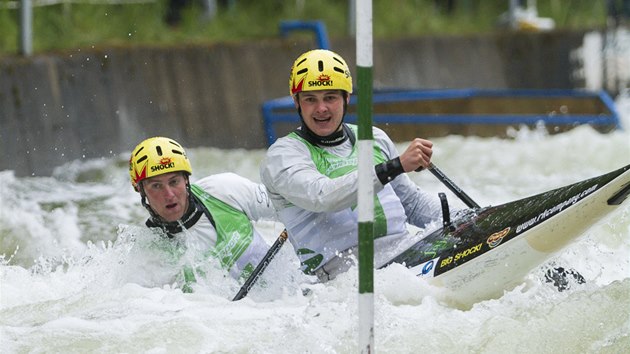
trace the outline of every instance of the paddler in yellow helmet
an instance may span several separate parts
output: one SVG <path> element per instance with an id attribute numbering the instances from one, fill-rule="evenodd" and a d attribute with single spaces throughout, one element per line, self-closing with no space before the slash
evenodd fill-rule
<path id="1" fill-rule="evenodd" d="M 191 184 L 189 177 L 192 173 L 191 165 L 183 147 L 175 140 L 165 137 L 153 137 L 143 141 L 133 150 L 129 162 L 129 170 L 132 187 L 140 194 L 142 204 L 148 211 L 150 216 L 145 225 L 174 241 L 186 240 L 180 244 L 192 246 L 201 253 L 217 258 L 221 264 L 234 278 L 247 277 L 263 258 L 269 247 L 252 224 L 252 220 L 273 219 L 275 211 L 268 199 L 265 187 L 233 173 L 223 173 L 205 177 Z M 195 269 L 184 269 L 185 285 L 182 290 L 191 291 L 195 276 Z"/>
<path id="2" fill-rule="evenodd" d="M 279 213 L 279 219 L 285 224 L 291 241 L 306 273 L 317 275 L 321 281 L 329 280 L 348 269 L 357 250 L 358 240 L 357 191 L 358 187 L 356 126 L 343 122 L 352 91 L 352 78 L 346 61 L 338 54 L 329 50 L 318 49 L 304 53 L 295 60 L 290 72 L 289 89 L 302 125 L 291 133 L 277 140 L 268 150 L 261 168 L 261 180 L 266 186 L 271 199 Z M 409 237 L 406 222 L 422 228 L 441 217 L 441 208 L 438 196 L 430 196 L 408 178 L 406 173 L 430 165 L 433 142 L 419 138 L 414 139 L 403 153 L 399 154 L 393 142 L 382 129 L 373 127 L 375 164 L 372 175 L 375 194 L 375 254 L 391 249 L 400 241 Z"/>

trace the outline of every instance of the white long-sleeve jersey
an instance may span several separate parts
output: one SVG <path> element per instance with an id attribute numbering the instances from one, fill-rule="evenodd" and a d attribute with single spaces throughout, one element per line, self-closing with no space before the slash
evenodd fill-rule
<path id="1" fill-rule="evenodd" d="M 357 201 L 358 179 L 356 148 L 350 139 L 339 145 L 331 147 L 313 146 L 293 133 L 277 140 L 269 149 L 261 168 L 261 180 L 266 185 L 269 196 L 289 234 L 289 238 L 307 272 L 319 269 L 339 253 L 358 245 L 358 217 L 356 207 Z M 381 229 L 381 234 L 375 233 L 375 251 L 391 245 L 408 235 L 405 221 L 422 228 L 442 215 L 438 200 L 423 191 L 403 173 L 386 185 L 382 184 L 372 168 L 372 179 L 376 196 L 375 227 L 378 231 L 379 205 L 386 224 Z M 379 154 L 382 162 L 400 156 L 391 140 L 381 129 L 374 127 L 375 159 Z M 347 170 L 342 174 L 334 174 L 341 169 Z"/>
<path id="2" fill-rule="evenodd" d="M 193 183 L 220 203 L 214 202 L 215 207 L 209 209 L 218 228 L 222 228 L 224 235 L 219 236 L 216 229 L 204 214 L 192 227 L 174 235 L 185 242 L 186 247 L 198 254 L 212 254 L 222 262 L 225 267 L 229 268 L 232 276 L 238 278 L 247 267 L 255 267 L 265 255 L 269 247 L 262 237 L 250 222 L 265 219 L 275 219 L 275 210 L 269 200 L 264 186 L 233 173 L 222 173 L 203 178 Z M 227 205 L 234 210 L 228 212 L 222 205 Z"/>

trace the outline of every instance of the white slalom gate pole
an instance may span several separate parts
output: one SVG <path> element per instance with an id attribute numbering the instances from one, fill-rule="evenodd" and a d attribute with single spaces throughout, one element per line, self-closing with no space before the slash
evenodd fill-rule
<path id="1" fill-rule="evenodd" d="M 374 353 L 374 298 L 373 293 L 374 259 L 373 229 L 374 213 L 374 190 L 371 175 L 374 167 L 373 156 L 372 109 L 372 0 L 357 0 L 356 13 L 357 26 L 356 37 L 358 101 L 357 105 L 358 119 L 358 199 L 359 275 L 359 347 L 361 353 Z"/>

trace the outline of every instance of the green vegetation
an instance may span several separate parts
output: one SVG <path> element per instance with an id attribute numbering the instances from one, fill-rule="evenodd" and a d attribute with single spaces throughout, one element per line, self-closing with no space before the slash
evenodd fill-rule
<path id="1" fill-rule="evenodd" d="M 116 45 L 164 45 L 226 41 L 255 40 L 278 37 L 278 25 L 281 20 L 321 20 L 326 24 L 329 38 L 348 36 L 348 0 L 239 0 L 217 1 L 220 5 L 217 15 L 211 20 L 205 19 L 201 0 L 189 0 L 190 5 L 183 11 L 181 22 L 176 26 L 170 26 L 164 21 L 168 0 L 157 0 L 145 3 L 111 4 L 90 4 L 86 3 L 69 3 L 35 7 L 33 25 L 33 48 L 35 53 L 74 48 L 86 48 Z M 433 34 L 455 34 L 488 33 L 497 30 L 497 20 L 508 8 L 509 0 L 454 0 L 455 8 L 449 13 L 444 6 L 436 7 L 434 0 L 373 0 L 374 26 L 374 36 L 381 38 Z M 605 2 L 586 0 L 537 0 L 538 16 L 554 19 L 557 29 L 595 28 L 604 26 L 606 22 Z M 0 55 L 17 54 L 19 43 L 18 10 L 9 8 L 10 0 L 0 0 Z M 443 4 L 447 0 L 437 0 Z M 306 36 L 311 34 L 295 34 Z"/>

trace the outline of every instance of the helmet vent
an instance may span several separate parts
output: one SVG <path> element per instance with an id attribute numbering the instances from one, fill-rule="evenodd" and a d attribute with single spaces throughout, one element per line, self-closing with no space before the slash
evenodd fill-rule
<path id="1" fill-rule="evenodd" d="M 158 156 L 162 156 L 163 154 L 162 150 L 160 146 L 157 146 L 156 149 Z"/>
<path id="2" fill-rule="evenodd" d="M 308 71 L 308 70 L 309 69 L 305 68 L 300 70 L 295 74 L 298 75 L 302 74 L 304 73 Z"/>
<path id="3" fill-rule="evenodd" d="M 324 64 L 322 60 L 319 60 L 318 63 L 318 70 L 321 72 L 325 71 L 324 70 Z"/>
<path id="4" fill-rule="evenodd" d="M 172 149 L 174 150 L 171 151 L 175 154 L 184 155 L 181 151 L 177 150 Z"/>
<path id="5" fill-rule="evenodd" d="M 333 68 L 335 72 L 336 71 L 340 73 L 345 74 L 344 70 L 338 67 L 335 67 Z"/>
<path id="6" fill-rule="evenodd" d="M 335 57 L 333 57 L 333 60 L 337 61 L 340 65 L 344 66 L 345 65 L 339 58 Z"/>
<path id="7" fill-rule="evenodd" d="M 137 163 L 135 164 L 140 164 L 140 163 L 148 158 L 148 157 L 149 156 L 145 155 L 143 156 L 135 162 Z"/>

